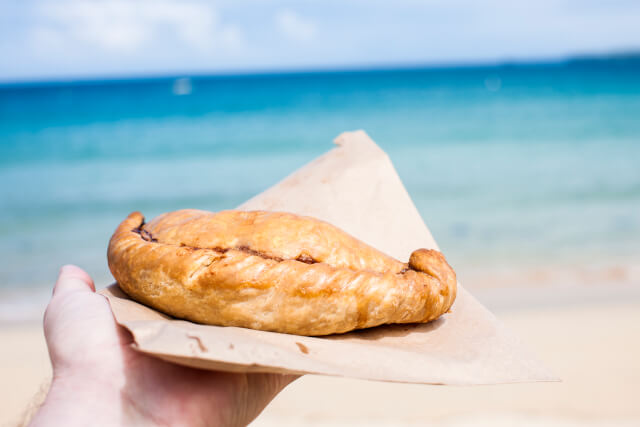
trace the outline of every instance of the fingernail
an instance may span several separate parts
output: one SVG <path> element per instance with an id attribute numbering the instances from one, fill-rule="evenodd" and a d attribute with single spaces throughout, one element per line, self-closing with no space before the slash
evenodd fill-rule
<path id="1" fill-rule="evenodd" d="M 60 270 L 60 275 L 67 275 L 76 274 L 84 271 L 80 269 L 80 268 L 74 265 L 68 264 L 67 265 L 63 265 Z"/>
<path id="2" fill-rule="evenodd" d="M 83 288 L 87 287 L 93 291 L 95 291 L 95 286 L 90 276 L 84 270 L 77 266 L 70 264 L 61 266 L 59 276 L 54 287 L 54 295 L 57 291 L 56 290 L 62 287 L 68 288 L 69 286 L 73 287 L 74 284 L 83 283 Z"/>

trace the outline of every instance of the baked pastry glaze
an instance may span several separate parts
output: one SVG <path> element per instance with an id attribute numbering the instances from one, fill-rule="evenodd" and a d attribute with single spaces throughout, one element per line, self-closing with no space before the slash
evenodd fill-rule
<path id="1" fill-rule="evenodd" d="M 110 270 L 121 288 L 134 299 L 172 316 L 206 324 L 241 327 L 309 336 L 326 335 L 391 323 L 428 322 L 447 312 L 455 300 L 457 278 L 442 254 L 436 250 L 418 249 L 412 253 L 408 264 L 395 260 L 326 222 L 288 213 L 257 211 L 224 211 L 217 213 L 195 210 L 182 210 L 161 215 L 145 225 L 142 213 L 133 212 L 118 226 L 109 243 L 108 260 Z"/>

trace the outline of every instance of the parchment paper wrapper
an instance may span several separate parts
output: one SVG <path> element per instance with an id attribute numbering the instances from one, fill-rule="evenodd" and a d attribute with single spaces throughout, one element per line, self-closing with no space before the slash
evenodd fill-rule
<path id="1" fill-rule="evenodd" d="M 496 318 L 459 285 L 458 296 L 451 312 L 428 324 L 386 326 L 322 338 L 297 336 L 232 327 L 207 326 L 174 319 L 129 299 L 115 284 L 101 292 L 108 297 L 117 322 L 133 333 L 137 350 L 171 362 L 205 369 L 241 372 L 266 372 L 318 374 L 397 382 L 463 385 L 556 380 L 554 376 L 525 349 L 520 342 L 499 323 Z M 286 211 L 317 217 L 333 224 L 365 242 L 402 261 L 407 261 L 411 252 L 418 248 L 438 248 L 436 243 L 411 200 L 387 155 L 362 131 L 342 133 L 335 141 L 338 147 L 321 156 L 269 189 L 241 205 L 238 209 Z"/>

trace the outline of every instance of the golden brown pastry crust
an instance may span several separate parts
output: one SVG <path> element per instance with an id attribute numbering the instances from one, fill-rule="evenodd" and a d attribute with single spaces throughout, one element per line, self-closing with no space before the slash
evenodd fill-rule
<path id="1" fill-rule="evenodd" d="M 207 324 L 242 327 L 302 335 L 325 335 L 391 323 L 428 322 L 448 311 L 456 296 L 456 276 L 441 253 L 434 250 L 418 249 L 412 253 L 408 264 L 402 263 L 376 250 L 326 222 L 287 213 L 256 211 L 225 211 L 216 213 L 194 210 L 182 210 L 161 215 L 147 224 L 139 212 L 132 213 L 118 226 L 109 243 L 108 260 L 111 271 L 121 288 L 134 299 L 173 316 Z"/>

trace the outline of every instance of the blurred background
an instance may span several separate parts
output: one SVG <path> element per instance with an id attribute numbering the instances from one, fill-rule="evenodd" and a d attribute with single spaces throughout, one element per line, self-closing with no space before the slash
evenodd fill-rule
<path id="1" fill-rule="evenodd" d="M 578 380 L 549 389 L 525 388 L 521 399 L 514 398 L 514 389 L 483 393 L 491 424 L 548 424 L 551 412 L 568 418 L 553 418 L 553 423 L 635 423 L 640 417 L 630 399 L 640 391 L 640 372 L 632 357 L 638 356 L 640 294 L 640 2 L 544 0 L 533 3 L 505 1 L 233 1 L 9 1 L 0 5 L 0 327 L 26 340 L 25 326 L 39 321 L 60 265 L 74 262 L 89 271 L 100 288 L 112 280 L 106 264 L 106 244 L 115 227 L 131 211 L 140 210 L 148 217 L 180 208 L 231 209 L 332 147 L 332 139 L 344 130 L 364 129 L 390 156 L 418 208 L 465 287 L 524 336 L 562 374 Z M 355 424 L 387 419 L 354 403 L 334 419 L 322 411 L 287 412 L 294 395 L 285 395 L 265 413 L 264 424 L 305 421 Z M 584 377 L 606 361 L 622 364 L 624 376 Z M 474 391 L 432 391 L 430 397 L 479 401 Z M 612 400 L 609 406 L 591 404 L 602 395 L 584 395 L 596 381 Z M 298 399 L 340 380 L 312 379 Z M 468 425 L 453 409 L 430 421 Z M 389 425 L 421 423 L 424 414 L 408 410 L 414 418 L 390 418 Z M 576 369 L 576 357 L 601 351 Z M 602 327 L 607 320 L 619 331 L 615 337 Z M 614 338 L 615 355 L 603 352 Z"/>

